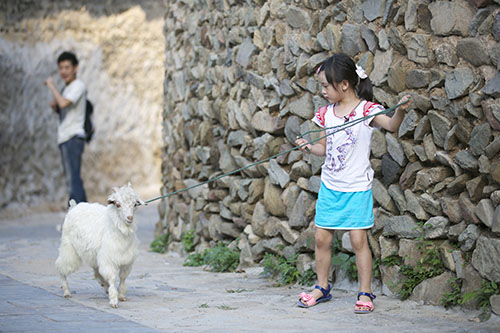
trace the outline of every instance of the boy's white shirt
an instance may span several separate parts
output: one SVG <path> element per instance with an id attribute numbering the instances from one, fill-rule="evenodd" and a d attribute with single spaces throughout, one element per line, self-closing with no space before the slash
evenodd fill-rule
<path id="1" fill-rule="evenodd" d="M 326 137 L 327 142 L 325 154 L 325 161 L 322 167 L 321 179 L 327 188 L 337 191 L 346 192 L 352 192 L 365 191 L 371 189 L 374 173 L 369 159 L 370 155 L 371 138 L 373 129 L 370 125 L 373 117 L 340 131 L 332 135 Z M 313 121 L 319 126 L 324 128 L 341 125 L 345 123 L 344 117 L 337 117 L 334 113 L 334 104 L 328 106 L 323 125 L 318 117 L 319 112 L 315 114 Z M 352 121 L 363 117 L 363 108 L 367 101 L 362 101 L 355 109 L 355 113 L 348 121 Z M 369 114 L 375 113 L 384 109 L 381 105 L 375 104 L 369 110 Z M 326 130 L 327 134 L 334 130 Z"/>
<path id="2" fill-rule="evenodd" d="M 71 104 L 64 109 L 66 111 L 66 115 L 63 120 L 59 125 L 58 130 L 58 137 L 57 141 L 60 145 L 75 136 L 78 136 L 84 138 L 85 136 L 84 126 L 86 101 L 86 89 L 84 84 L 80 79 L 76 79 L 64 88 L 62 96 L 72 102 Z"/>

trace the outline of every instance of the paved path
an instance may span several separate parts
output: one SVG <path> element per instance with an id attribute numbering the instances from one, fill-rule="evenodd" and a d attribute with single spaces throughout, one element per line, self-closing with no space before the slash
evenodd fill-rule
<path id="1" fill-rule="evenodd" d="M 122 317 L 76 303 L 67 301 L 59 295 L 55 295 L 42 289 L 25 284 L 0 274 L 0 331 L 5 332 L 31 332 L 48 331 L 71 332 L 108 332 L 113 331 L 156 332 L 158 331 Z"/>
<path id="2" fill-rule="evenodd" d="M 440 307 L 425 306 L 409 301 L 403 302 L 383 296 L 377 296 L 375 313 L 367 315 L 354 315 L 353 310 L 355 295 L 353 291 L 334 290 L 332 301 L 307 309 L 296 308 L 297 294 L 303 289 L 299 286 L 273 288 L 272 283 L 259 276 L 260 268 L 250 269 L 243 273 L 209 273 L 200 268 L 182 266 L 183 259 L 174 253 L 163 255 L 149 252 L 148 248 L 153 236 L 154 225 L 158 218 L 156 208 L 152 205 L 138 210 L 140 253 L 127 282 L 129 289 L 127 302 L 120 303 L 118 310 L 109 307 L 107 298 L 88 267 L 84 267 L 68 278 L 73 297 L 69 301 L 63 297 L 54 265 L 60 238 L 56 225 L 64 219 L 64 213 L 35 213 L 16 218 L 0 218 L 0 332 L 153 332 L 158 331 L 181 332 L 304 332 L 308 331 L 355 332 L 500 332 L 500 317 L 494 316 L 486 322 L 473 322 L 479 312 L 464 312 L 457 309 L 446 310 Z"/>

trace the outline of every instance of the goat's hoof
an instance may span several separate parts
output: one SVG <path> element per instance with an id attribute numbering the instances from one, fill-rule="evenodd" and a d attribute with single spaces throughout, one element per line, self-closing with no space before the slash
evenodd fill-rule
<path id="1" fill-rule="evenodd" d="M 68 299 L 72 297 L 71 294 L 64 294 L 64 296 L 67 300 Z"/>
<path id="2" fill-rule="evenodd" d="M 112 308 L 118 308 L 118 299 L 116 298 L 112 299 L 111 299 L 109 303 Z"/>
<path id="3" fill-rule="evenodd" d="M 121 296 L 120 298 L 119 296 L 119 301 L 124 302 L 126 301 L 126 297 L 125 296 Z"/>

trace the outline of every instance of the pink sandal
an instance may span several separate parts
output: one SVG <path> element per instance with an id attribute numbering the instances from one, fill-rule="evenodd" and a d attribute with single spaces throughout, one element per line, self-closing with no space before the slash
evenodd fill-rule
<path id="1" fill-rule="evenodd" d="M 359 292 L 357 298 L 358 299 L 355 305 L 354 313 L 359 314 L 363 314 L 372 312 L 374 309 L 373 302 L 372 302 L 376 297 L 374 294 L 370 293 L 363 292 Z M 365 296 L 369 297 L 371 301 L 367 302 L 363 302 L 359 300 L 360 296 Z M 358 308 L 368 308 L 362 310 Z"/>
<path id="2" fill-rule="evenodd" d="M 333 297 L 330 293 L 331 287 L 330 283 L 327 290 L 323 288 L 318 285 L 315 286 L 315 289 L 319 289 L 322 293 L 324 295 L 317 299 L 315 299 L 311 294 L 307 294 L 304 292 L 300 293 L 299 296 L 299 300 L 297 304 L 300 307 L 307 308 L 315 305 L 322 302 L 328 301 Z"/>

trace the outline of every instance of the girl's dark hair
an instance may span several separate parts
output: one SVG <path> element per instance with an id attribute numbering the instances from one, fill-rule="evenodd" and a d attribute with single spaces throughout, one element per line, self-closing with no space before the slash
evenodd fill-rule
<path id="1" fill-rule="evenodd" d="M 365 100 L 370 101 L 373 99 L 373 91 L 372 84 L 369 78 L 360 79 L 356 72 L 356 66 L 353 60 L 345 54 L 340 53 L 332 56 L 323 62 L 318 69 L 318 73 L 324 71 L 328 83 L 330 83 L 336 90 L 336 84 L 346 80 L 356 92 L 358 97 Z"/>
<path id="2" fill-rule="evenodd" d="M 66 52 L 61 53 L 58 58 L 57 61 L 58 64 L 63 61 L 65 61 L 69 60 L 72 64 L 73 66 L 77 66 L 78 64 L 78 60 L 75 54 L 74 53 L 65 51 Z"/>

